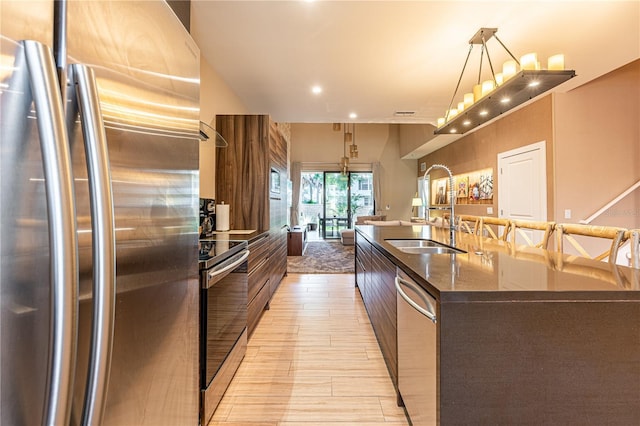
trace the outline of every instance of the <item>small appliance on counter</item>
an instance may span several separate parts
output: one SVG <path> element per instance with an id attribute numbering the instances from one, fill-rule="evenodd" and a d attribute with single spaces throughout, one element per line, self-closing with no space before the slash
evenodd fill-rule
<path id="1" fill-rule="evenodd" d="M 200 238 L 207 238 L 212 236 L 215 230 L 216 226 L 216 208 L 215 199 L 200 198 L 199 201 L 200 230 Z"/>

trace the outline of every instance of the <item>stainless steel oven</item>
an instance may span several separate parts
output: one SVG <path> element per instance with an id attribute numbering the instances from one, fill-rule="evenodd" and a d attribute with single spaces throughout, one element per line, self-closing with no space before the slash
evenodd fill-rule
<path id="1" fill-rule="evenodd" d="M 245 241 L 200 241 L 200 273 L 201 287 L 200 310 L 200 376 L 201 398 L 200 423 L 204 425 L 208 423 L 245 354 L 247 343 L 247 260 L 249 252 Z"/>

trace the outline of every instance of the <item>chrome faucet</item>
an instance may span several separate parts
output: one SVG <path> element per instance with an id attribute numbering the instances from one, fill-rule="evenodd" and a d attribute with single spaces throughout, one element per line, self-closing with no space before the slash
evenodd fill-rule
<path id="1" fill-rule="evenodd" d="M 449 220 L 450 240 L 450 245 L 455 248 L 455 217 L 454 213 L 455 197 L 455 192 L 453 175 L 451 171 L 447 166 L 440 164 L 434 164 L 427 169 L 423 177 L 423 185 L 426 185 L 427 177 L 432 169 L 442 169 L 446 171 L 449 175 L 450 201 L 450 216 Z M 425 210 L 425 219 L 428 224 L 429 222 L 429 208 L 430 204 L 428 198 L 425 204 L 427 207 Z M 429 194 L 429 191 L 424 191 L 423 189 L 423 194 Z"/>

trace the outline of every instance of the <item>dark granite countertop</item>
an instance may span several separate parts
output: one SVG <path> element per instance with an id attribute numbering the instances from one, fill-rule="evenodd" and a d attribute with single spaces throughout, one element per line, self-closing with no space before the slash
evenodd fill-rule
<path id="1" fill-rule="evenodd" d="M 449 230 L 427 226 L 388 226 L 380 227 L 365 225 L 356 227 L 357 231 L 441 302 L 496 301 L 524 301 L 547 300 L 569 301 L 576 300 L 611 301 L 624 300 L 640 300 L 640 271 L 626 267 L 583 258 L 572 258 L 542 249 L 523 247 L 514 248 L 510 243 L 463 233 L 456 233 L 456 247 L 467 252 L 462 254 L 408 254 L 387 243 L 387 239 L 408 239 L 423 238 L 449 245 Z"/>

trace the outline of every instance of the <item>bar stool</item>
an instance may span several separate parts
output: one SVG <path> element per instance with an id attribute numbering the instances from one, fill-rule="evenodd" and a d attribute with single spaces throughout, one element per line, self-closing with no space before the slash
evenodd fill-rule
<path id="1" fill-rule="evenodd" d="M 640 269 L 640 229 L 635 229 L 633 230 L 627 231 L 627 235 L 630 243 L 630 256 L 631 254 L 630 262 L 630 266 L 636 269 Z"/>
<path id="2" fill-rule="evenodd" d="M 471 234 L 477 234 L 479 227 L 479 223 L 480 217 L 476 216 L 468 215 L 460 215 L 457 217 L 458 221 L 458 229 L 459 231 Z"/>
<path id="3" fill-rule="evenodd" d="M 508 236 L 510 231 L 510 227 L 511 223 L 509 219 L 504 218 L 486 217 L 480 217 L 478 231 L 477 230 L 478 235 L 483 236 L 485 230 L 489 237 L 503 241 L 507 241 Z M 499 236 L 493 229 L 494 226 L 503 227 L 502 232 Z M 499 227 L 498 230 L 499 233 Z"/>
<path id="4" fill-rule="evenodd" d="M 615 264 L 619 247 L 621 246 L 629 235 L 626 229 L 622 228 L 606 226 L 597 226 L 577 224 L 558 224 L 556 227 L 556 240 L 558 253 L 565 253 L 564 246 L 564 240 L 568 241 L 571 245 L 580 255 L 580 256 L 596 260 L 601 260 L 608 258 L 609 263 Z M 573 236 L 582 236 L 610 240 L 611 244 L 605 251 L 597 255 L 590 255 L 587 251 Z"/>
<path id="5" fill-rule="evenodd" d="M 511 243 L 516 247 L 516 239 L 519 235 L 524 240 L 527 246 L 547 249 L 549 240 L 555 228 L 555 222 L 529 221 L 515 220 L 511 220 Z M 538 243 L 533 240 L 533 236 L 538 233 L 543 232 L 542 237 Z"/>

